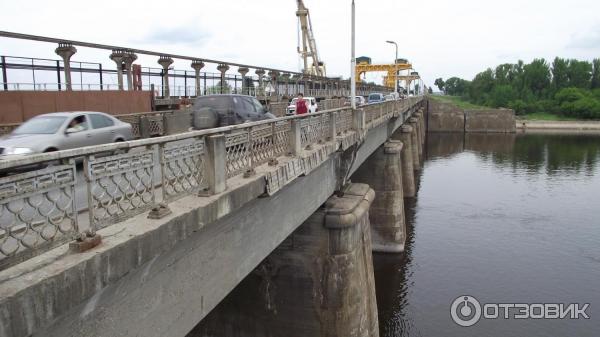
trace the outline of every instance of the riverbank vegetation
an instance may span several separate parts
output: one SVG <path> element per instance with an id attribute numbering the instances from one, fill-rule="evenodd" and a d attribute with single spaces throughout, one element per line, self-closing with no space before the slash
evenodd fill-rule
<path id="1" fill-rule="evenodd" d="M 544 59 L 534 59 L 531 63 L 525 64 L 522 60 L 515 64 L 502 64 L 493 69 L 489 68 L 475 76 L 473 80 L 467 80 L 455 77 L 445 80 L 441 78 L 435 79 L 435 85 L 448 96 L 459 96 L 453 100 L 466 102 L 478 106 L 512 108 L 519 115 L 537 116 L 541 119 L 600 119 L 600 59 L 595 59 L 591 62 L 572 59 L 565 59 L 557 57 L 551 64 Z"/>

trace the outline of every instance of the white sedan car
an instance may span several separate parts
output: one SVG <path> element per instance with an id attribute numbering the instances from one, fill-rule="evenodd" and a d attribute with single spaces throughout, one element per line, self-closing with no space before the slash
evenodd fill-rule
<path id="1" fill-rule="evenodd" d="M 316 98 L 312 97 L 305 97 L 303 98 L 305 101 L 308 109 L 308 113 L 314 113 L 318 111 L 318 107 Z M 298 99 L 299 98 L 294 98 L 289 105 L 286 110 L 286 115 L 295 115 L 296 113 L 296 103 Z"/>

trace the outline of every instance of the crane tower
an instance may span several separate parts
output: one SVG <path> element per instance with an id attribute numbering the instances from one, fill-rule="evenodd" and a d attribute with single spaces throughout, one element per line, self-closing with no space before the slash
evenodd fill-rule
<path id="1" fill-rule="evenodd" d="M 315 40 L 312 28 L 312 24 L 309 11 L 304 4 L 302 0 L 297 0 L 297 8 L 296 16 L 298 17 L 302 35 L 302 46 L 298 45 L 297 49 L 303 60 L 303 72 L 307 74 L 325 77 L 326 75 L 326 68 L 324 62 L 321 61 L 319 57 Z M 309 65 L 309 58 L 312 59 L 312 64 Z"/>

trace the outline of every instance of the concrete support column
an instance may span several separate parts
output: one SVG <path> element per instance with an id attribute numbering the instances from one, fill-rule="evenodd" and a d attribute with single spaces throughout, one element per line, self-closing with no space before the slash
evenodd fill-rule
<path id="1" fill-rule="evenodd" d="M 163 77 L 164 89 L 163 87 L 164 92 L 163 96 L 166 98 L 170 98 L 170 93 L 169 78 L 168 74 L 169 66 L 174 62 L 173 59 L 167 56 L 160 56 L 158 62 L 163 68 Z"/>
<path id="2" fill-rule="evenodd" d="M 238 67 L 238 71 L 241 75 L 242 79 L 242 84 L 241 88 L 242 90 L 242 94 L 246 95 L 250 94 L 249 93 L 246 86 L 246 76 L 249 71 L 249 69 L 245 67 L 240 67 L 239 69 Z"/>
<path id="3" fill-rule="evenodd" d="M 260 88 L 259 92 L 264 96 L 264 92 L 263 81 L 265 73 L 265 70 L 263 69 L 257 69 L 255 72 L 257 76 L 258 74 L 259 80 L 259 88 Z"/>
<path id="4" fill-rule="evenodd" d="M 117 72 L 118 90 L 124 90 L 123 85 L 123 64 L 125 56 L 125 51 L 120 49 L 116 49 L 118 50 L 113 50 L 113 51 L 110 56 L 110 59 L 115 62 L 117 68 Z"/>
<path id="5" fill-rule="evenodd" d="M 421 124 L 422 138 L 422 145 L 424 149 L 427 135 L 426 124 L 426 115 L 423 108 L 420 108 L 419 111 Z"/>
<path id="6" fill-rule="evenodd" d="M 423 110 L 424 109 L 420 108 L 419 109 L 415 114 L 418 120 L 419 129 L 420 143 L 421 148 L 424 148 L 426 134 L 425 130 L 424 117 Z"/>
<path id="7" fill-rule="evenodd" d="M 420 158 L 421 158 L 418 134 L 417 135 L 418 129 L 417 131 L 418 125 L 417 120 L 415 117 L 411 117 L 407 120 L 410 127 L 411 125 L 412 131 L 411 133 L 413 162 L 414 170 L 420 170 Z"/>
<path id="8" fill-rule="evenodd" d="M 272 85 L 274 90 L 273 95 L 274 96 L 279 96 L 278 79 L 279 73 L 275 71 L 269 71 L 268 74 L 270 78 L 271 84 Z"/>
<path id="9" fill-rule="evenodd" d="M 419 148 L 420 160 L 424 162 L 424 145 L 423 147 L 425 137 L 424 132 L 422 125 L 422 114 L 417 111 L 414 115 L 417 119 L 417 128 L 418 134 L 417 132 L 419 143 Z"/>
<path id="10" fill-rule="evenodd" d="M 285 95 L 283 96 L 289 97 L 290 95 L 289 86 L 289 82 L 291 74 L 287 73 L 285 73 L 281 75 L 284 78 L 285 82 Z"/>
<path id="11" fill-rule="evenodd" d="M 419 117 L 417 112 L 413 112 L 413 117 L 410 118 L 414 118 L 414 126 L 416 135 L 416 144 L 415 142 L 418 151 L 419 157 L 418 156 L 420 164 L 423 160 L 423 149 L 421 145 L 423 143 L 421 142 L 422 136 L 422 131 L 420 125 Z M 411 126 L 412 124 L 413 122 L 411 122 Z"/>
<path id="12" fill-rule="evenodd" d="M 372 247 L 374 252 L 387 253 L 403 253 L 406 237 L 406 229 L 404 211 L 403 181 L 401 153 L 403 148 L 403 143 L 398 140 L 389 140 L 375 151 L 368 159 L 354 174 L 350 179 L 354 182 L 367 184 L 375 191 L 376 197 L 369 212 L 369 216 L 371 227 Z"/>
<path id="13" fill-rule="evenodd" d="M 391 137 L 394 139 L 400 140 L 403 144 L 401 155 L 403 194 L 404 198 L 412 198 L 416 196 L 416 184 L 414 172 L 413 153 L 412 137 L 413 129 L 410 125 L 404 125 Z"/>
<path id="14" fill-rule="evenodd" d="M 206 65 L 200 60 L 193 60 L 190 66 L 194 69 L 195 73 L 195 88 L 196 96 L 200 96 L 201 95 L 200 74 L 201 69 Z"/>
<path id="15" fill-rule="evenodd" d="M 66 85 L 66 89 L 71 92 L 72 88 L 71 73 L 70 63 L 70 59 L 77 51 L 77 49 L 69 43 L 59 43 L 59 46 L 55 50 L 56 54 L 62 57 L 64 65 L 64 73 Z"/>
<path id="16" fill-rule="evenodd" d="M 300 226 L 249 275 L 190 333 L 187 337 L 212 336 L 246 336 L 263 337 L 280 336 L 309 337 L 378 337 L 379 333 L 371 248 L 369 221 L 369 207 L 374 197 L 374 191 L 364 184 L 351 184 L 342 197 L 333 196 Z"/>
<path id="17" fill-rule="evenodd" d="M 221 73 L 220 78 L 220 93 L 222 94 L 226 93 L 224 91 L 224 89 L 226 86 L 226 73 L 228 69 L 229 71 L 229 66 L 225 64 L 220 64 L 217 66 L 217 70 Z"/>
<path id="18" fill-rule="evenodd" d="M 128 51 L 124 53 L 123 58 L 123 64 L 125 65 L 125 69 L 127 78 L 127 87 L 130 92 L 134 89 L 133 84 L 133 79 L 132 68 L 133 62 L 137 59 L 137 55 L 131 52 Z"/>

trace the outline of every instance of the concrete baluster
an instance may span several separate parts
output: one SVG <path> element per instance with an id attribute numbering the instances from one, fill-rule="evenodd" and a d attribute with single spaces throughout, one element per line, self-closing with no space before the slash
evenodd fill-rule
<path id="1" fill-rule="evenodd" d="M 66 90 L 71 91 L 72 89 L 71 73 L 70 62 L 70 58 L 78 51 L 72 44 L 68 43 L 59 43 L 59 46 L 55 49 L 55 53 L 62 57 L 64 65 L 64 73 L 66 85 Z"/>
<path id="2" fill-rule="evenodd" d="M 272 96 L 278 97 L 279 95 L 278 80 L 279 72 L 275 71 L 269 71 L 268 74 L 270 78 L 271 84 L 274 90 L 274 91 L 272 94 Z"/>
<path id="3" fill-rule="evenodd" d="M 194 70 L 195 74 L 195 90 L 196 96 L 201 96 L 200 72 L 205 65 L 202 61 L 198 59 L 199 60 L 193 60 L 191 64 L 191 66 Z"/>
<path id="4" fill-rule="evenodd" d="M 118 50 L 113 50 L 110 56 L 110 59 L 115 62 L 117 68 L 117 72 L 118 90 L 124 90 L 123 85 L 123 64 L 125 56 L 125 51 L 120 49 L 116 49 Z"/>
<path id="5" fill-rule="evenodd" d="M 265 70 L 263 69 L 257 69 L 255 72 L 256 76 L 257 74 L 259 78 L 259 91 L 260 95 L 265 96 L 264 91 L 263 83 L 265 72 Z M 259 96 L 258 93 L 257 96 Z"/>
<path id="6" fill-rule="evenodd" d="M 133 90 L 133 81 L 132 66 L 134 61 L 138 58 L 137 55 L 129 51 L 126 51 L 123 56 L 123 64 L 125 65 L 125 69 L 127 77 L 127 87 L 129 91 Z"/>
<path id="7" fill-rule="evenodd" d="M 247 95 L 249 94 L 248 89 L 246 85 L 246 76 L 249 71 L 249 69 L 245 67 L 240 67 L 239 69 L 238 67 L 238 71 L 241 75 L 242 79 L 242 87 L 241 85 L 242 90 L 242 94 Z"/>
<path id="8" fill-rule="evenodd" d="M 282 95 L 287 97 L 290 96 L 289 83 L 290 78 L 291 74 L 287 73 L 282 74 L 282 76 L 284 78 L 285 84 L 285 93 L 286 94 Z"/>
<path id="9" fill-rule="evenodd" d="M 173 63 L 173 59 L 167 56 L 164 56 L 164 55 L 159 57 L 158 64 L 159 64 L 163 67 L 163 71 L 164 95 L 163 93 L 164 98 L 170 98 L 170 93 L 169 76 L 168 74 L 169 70 L 169 66 Z"/>
<path id="10" fill-rule="evenodd" d="M 220 84 L 219 82 L 220 89 L 220 93 L 223 94 L 225 93 L 225 90 L 223 89 L 227 88 L 226 76 L 226 72 L 229 70 L 229 66 L 225 64 L 219 64 L 217 67 L 217 69 L 220 73 Z"/>

